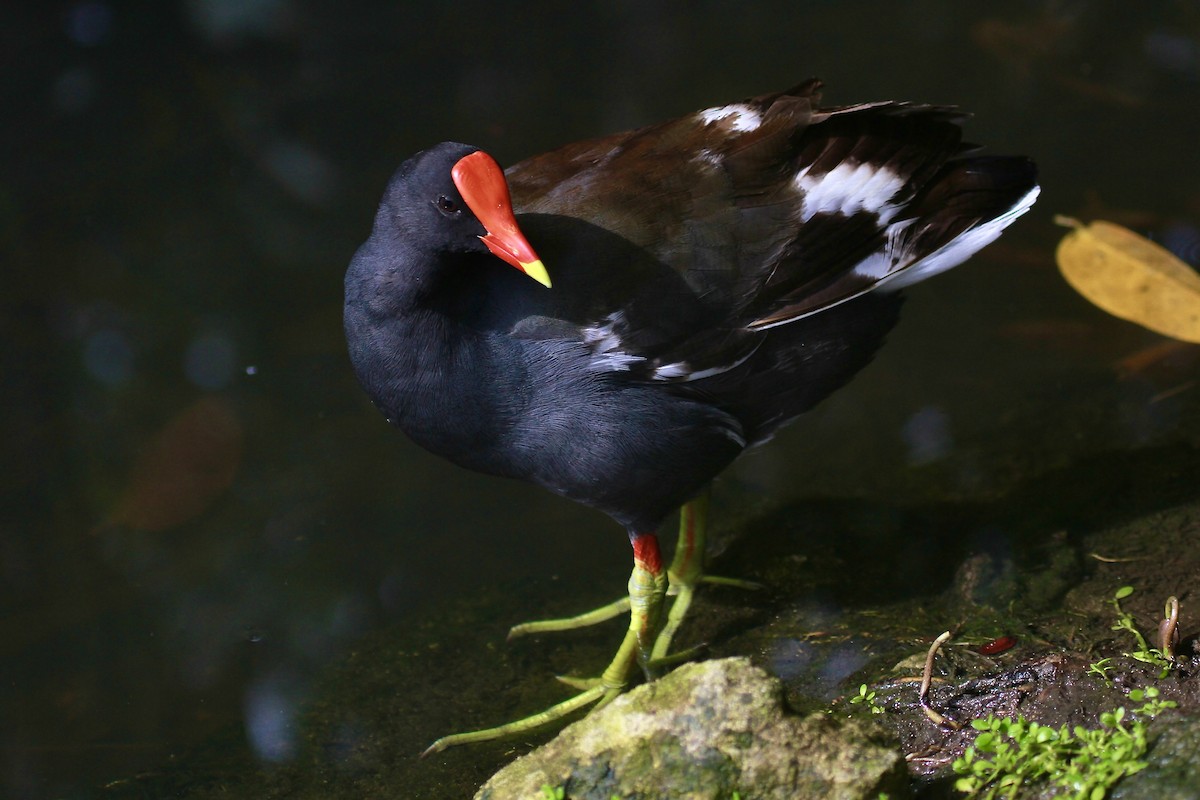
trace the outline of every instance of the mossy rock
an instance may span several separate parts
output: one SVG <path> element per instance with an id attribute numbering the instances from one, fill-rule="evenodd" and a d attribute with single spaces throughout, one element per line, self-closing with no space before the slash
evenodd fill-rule
<path id="1" fill-rule="evenodd" d="M 815 797 L 845 799 L 876 797 L 883 791 L 894 797 L 908 796 L 907 775 L 899 749 L 878 726 L 866 721 L 837 721 L 822 713 L 800 718 L 784 709 L 780 682 L 742 657 L 686 665 L 660 680 L 631 691 L 599 711 L 565 729 L 555 740 L 514 762 L 493 777 L 476 795 L 476 800 L 533 800 L 542 797 L 541 786 L 562 787 L 570 800 L 628 800 L 669 797 L 675 800 L 728 800 L 735 795 L 763 800 Z"/>

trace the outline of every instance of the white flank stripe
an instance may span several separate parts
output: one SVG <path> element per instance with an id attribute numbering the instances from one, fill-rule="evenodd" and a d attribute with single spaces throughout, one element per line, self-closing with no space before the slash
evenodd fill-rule
<path id="1" fill-rule="evenodd" d="M 742 434 L 733 428 L 721 427 L 718 430 L 742 449 L 747 446 L 747 442 Z"/>
<path id="2" fill-rule="evenodd" d="M 728 120 L 733 131 L 740 132 L 754 131 L 761 123 L 761 116 L 758 111 L 751 107 L 743 104 L 732 104 L 725 106 L 707 109 L 698 113 L 700 120 L 705 124 Z"/>
<path id="3" fill-rule="evenodd" d="M 1041 187 L 1034 187 L 1010 209 L 992 220 L 966 231 L 924 258 L 881 282 L 889 290 L 897 290 L 918 282 L 958 265 L 997 238 L 1003 230 L 1031 207 L 1038 197 Z"/>
<path id="4" fill-rule="evenodd" d="M 819 213 L 840 213 L 848 217 L 861 210 L 878 214 L 885 224 L 897 210 L 888 204 L 904 186 L 906 180 L 887 167 L 879 167 L 866 163 L 859 164 L 844 162 L 829 172 L 819 175 L 809 175 L 809 166 L 795 175 L 794 184 L 802 194 L 801 221 L 806 222 Z"/>
<path id="5" fill-rule="evenodd" d="M 616 331 L 616 327 L 624 322 L 624 313 L 618 310 L 611 313 L 606 317 L 603 323 L 595 326 L 584 327 L 581 331 L 585 343 L 593 346 L 599 352 L 608 352 L 619 348 L 621 344 L 620 338 Z"/>
<path id="6" fill-rule="evenodd" d="M 658 367 L 652 372 L 655 378 L 666 380 L 681 378 L 687 376 L 691 379 L 691 366 L 685 361 L 680 361 Z"/>
<path id="7" fill-rule="evenodd" d="M 615 311 L 608 315 L 603 324 L 582 328 L 583 341 L 592 347 L 593 351 L 592 365 L 602 370 L 628 371 L 632 365 L 643 362 L 643 357 L 629 354 L 622 351 L 622 340 L 616 330 L 617 326 L 624 323 L 623 311 Z"/>
<path id="8" fill-rule="evenodd" d="M 675 362 L 657 367 L 653 372 L 653 377 L 660 380 L 683 379 L 683 383 L 702 379 L 726 372 L 741 365 L 757 352 L 758 348 L 761 344 L 761 340 L 744 355 L 732 363 L 720 365 L 693 372 L 689 363 L 685 361 Z"/>
<path id="9" fill-rule="evenodd" d="M 603 371 L 628 371 L 632 365 L 645 361 L 640 357 L 618 352 L 608 352 L 593 355 L 590 366 L 598 368 Z"/>

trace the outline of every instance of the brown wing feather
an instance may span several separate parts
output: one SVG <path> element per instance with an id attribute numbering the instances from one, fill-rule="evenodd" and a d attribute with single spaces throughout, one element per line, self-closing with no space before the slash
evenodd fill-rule
<path id="1" fill-rule="evenodd" d="M 814 79 L 784 92 L 765 95 L 634 130 L 573 144 L 515 165 L 507 172 L 517 213 L 566 216 L 597 226 L 638 251 L 645 264 L 658 264 L 682 305 L 679 327 L 625 315 L 624 343 L 650 363 L 668 363 L 686 353 L 691 366 L 708 370 L 743 357 L 753 341 L 732 332 L 770 327 L 814 314 L 867 292 L 978 226 L 1006 214 L 997 231 L 1032 204 L 1035 171 L 1025 159 L 970 158 L 958 124 L 966 116 L 955 108 L 889 101 L 819 109 L 820 83 Z M 631 281 L 629 302 L 615 307 L 634 309 L 649 290 Z M 587 268 L 605 270 L 602 252 Z M 653 336 L 637 336 L 641 325 L 654 327 Z M 703 320 L 703 332 L 691 329 L 687 325 Z"/>

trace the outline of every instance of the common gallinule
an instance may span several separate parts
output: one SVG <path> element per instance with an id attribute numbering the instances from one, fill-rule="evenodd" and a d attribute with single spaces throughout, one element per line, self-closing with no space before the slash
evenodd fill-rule
<path id="1" fill-rule="evenodd" d="M 577 683 L 581 693 L 544 713 L 499 728 L 442 738 L 429 751 L 526 729 L 620 694 L 639 664 L 648 671 L 664 656 L 701 575 L 707 485 L 736 457 L 845 383 L 868 362 L 899 315 L 900 289 L 964 262 L 1032 206 L 1038 194 L 1035 166 L 1023 157 L 982 157 L 960 139 L 961 112 L 949 107 L 890 101 L 819 108 L 819 81 L 791 89 L 709 109 L 663 123 L 578 143 L 523 161 L 505 172 L 476 146 L 443 142 L 405 161 L 387 186 L 371 235 L 349 265 L 345 281 L 345 330 L 356 375 L 384 416 L 424 447 L 470 469 L 530 481 L 608 514 L 626 528 L 635 555 L 628 600 L 576 619 L 518 626 L 516 633 L 586 624 L 631 609 L 629 629 L 616 656 L 598 680 Z M 664 569 L 655 532 L 675 509 L 681 509 L 680 542 L 671 567 Z M 669 582 L 677 596 L 665 620 L 661 612 Z"/>

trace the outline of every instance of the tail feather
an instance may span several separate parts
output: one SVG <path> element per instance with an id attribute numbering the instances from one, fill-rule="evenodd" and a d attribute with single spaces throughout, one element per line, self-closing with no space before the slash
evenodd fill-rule
<path id="1" fill-rule="evenodd" d="M 919 282 L 959 264 L 996 239 L 1004 229 L 1033 205 L 1039 193 L 1034 162 L 1022 157 L 975 157 L 948 164 L 943 175 L 931 182 L 924 193 L 915 199 L 911 207 L 914 219 L 895 243 L 896 248 L 913 259 L 907 266 L 883 278 L 879 283 L 879 287 L 894 290 Z"/>
<path id="2" fill-rule="evenodd" d="M 805 194 L 800 213 L 804 221 L 771 281 L 785 282 L 793 275 L 813 275 L 807 282 L 790 285 L 777 295 L 773 308 L 746 325 L 752 329 L 765 329 L 801 319 L 876 289 L 897 290 L 956 266 L 996 239 L 1007 226 L 1027 211 L 1038 197 L 1035 164 L 1025 157 L 971 156 L 946 160 L 927 176 L 928 155 L 921 164 L 906 163 L 903 145 L 890 152 L 877 151 L 878 162 L 848 160 L 818 175 L 802 170 L 796 182 Z M 813 262 L 853 266 L 832 270 L 809 267 Z M 788 262 L 805 266 L 794 270 L 786 269 Z M 922 153 L 914 148 L 909 158 L 917 159 Z"/>

